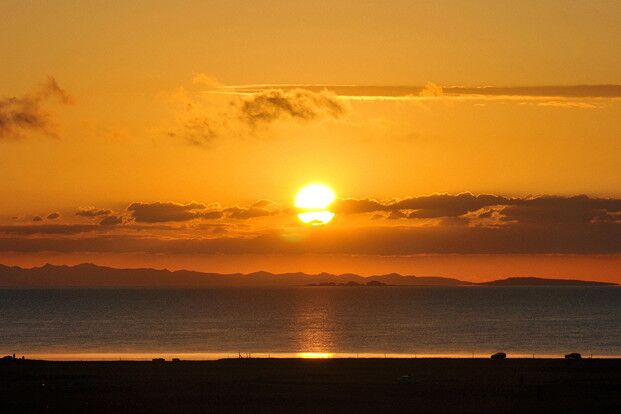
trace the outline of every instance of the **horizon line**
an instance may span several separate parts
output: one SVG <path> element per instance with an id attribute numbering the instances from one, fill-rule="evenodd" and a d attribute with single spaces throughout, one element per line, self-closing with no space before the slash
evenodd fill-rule
<path id="1" fill-rule="evenodd" d="M 512 280 L 517 279 L 527 279 L 591 283 L 596 285 L 609 286 L 619 286 L 619 283 L 610 281 L 598 281 L 568 277 L 515 276 L 497 276 L 497 278 L 477 282 L 473 282 L 459 279 L 458 276 L 444 276 L 405 274 L 393 272 L 379 274 L 365 275 L 351 272 L 343 273 L 332 273 L 323 271 L 318 273 L 308 273 L 301 271 L 279 272 L 272 272 L 264 270 L 259 270 L 245 273 L 241 272 L 227 273 L 203 271 L 184 268 L 173 270 L 166 268 L 142 267 L 117 267 L 97 264 L 92 262 L 82 262 L 74 265 L 68 264 L 55 264 L 47 262 L 40 266 L 35 266 L 27 267 L 16 265 L 7 265 L 0 262 L 0 267 L 15 268 L 23 270 L 30 270 L 41 269 L 45 267 L 63 267 L 74 268 L 82 266 L 92 266 L 103 269 L 124 270 L 144 270 L 159 271 L 171 273 L 188 272 L 206 275 L 226 276 L 250 276 L 263 273 L 275 276 L 284 276 L 294 274 L 313 277 L 317 277 L 323 275 L 336 277 L 353 276 L 365 279 L 379 277 L 394 276 L 404 278 L 429 278 L 450 280 L 462 283 L 462 287 L 470 285 L 475 286 L 480 285 L 484 285 L 495 282 Z"/>

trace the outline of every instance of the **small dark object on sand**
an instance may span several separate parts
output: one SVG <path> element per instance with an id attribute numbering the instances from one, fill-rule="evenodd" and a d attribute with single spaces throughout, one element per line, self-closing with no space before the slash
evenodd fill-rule
<path id="1" fill-rule="evenodd" d="M 496 360 L 502 360 L 506 359 L 507 354 L 503 352 L 499 352 L 492 355 L 491 354 L 491 359 Z"/>
<path id="2" fill-rule="evenodd" d="M 172 358 L 172 362 L 175 363 L 181 362 L 180 361 L 180 359 L 178 358 Z"/>
<path id="3" fill-rule="evenodd" d="M 152 362 L 159 363 L 164 363 L 165 361 L 165 359 L 163 358 L 154 358 L 153 357 Z"/>
<path id="4" fill-rule="evenodd" d="M 565 355 L 565 359 L 581 360 L 581 354 L 579 353 L 570 353 Z"/>
<path id="5" fill-rule="evenodd" d="M 402 375 L 399 379 L 399 383 L 405 384 L 409 384 L 413 382 L 412 379 L 412 375 Z"/>

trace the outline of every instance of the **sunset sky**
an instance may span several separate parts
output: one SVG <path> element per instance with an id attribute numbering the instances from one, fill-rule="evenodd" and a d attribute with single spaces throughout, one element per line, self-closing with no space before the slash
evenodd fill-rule
<path id="1" fill-rule="evenodd" d="M 476 281 L 511 276 L 565 277 L 621 282 L 621 1 L 389 1 L 223 1 L 82 2 L 2 1 L 0 7 L 0 168 L 0 263 L 27 266 L 89 262 L 114 266 L 183 268 L 218 272 L 291 271 L 374 274 L 390 273 L 447 276 Z M 329 208 L 336 216 L 322 227 L 304 224 L 297 217 L 293 199 L 304 185 L 319 182 L 331 187 L 337 198 Z"/>

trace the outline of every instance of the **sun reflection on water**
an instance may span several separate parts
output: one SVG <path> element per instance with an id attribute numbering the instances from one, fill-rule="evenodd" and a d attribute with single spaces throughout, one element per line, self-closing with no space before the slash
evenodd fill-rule
<path id="1" fill-rule="evenodd" d="M 298 357 L 304 359 L 328 359 L 333 357 L 334 355 L 333 353 L 315 352 L 300 352 L 302 353 L 298 353 Z"/>

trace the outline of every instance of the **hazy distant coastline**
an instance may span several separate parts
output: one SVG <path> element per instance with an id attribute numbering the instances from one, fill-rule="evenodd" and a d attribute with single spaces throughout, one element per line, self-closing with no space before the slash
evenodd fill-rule
<path id="1" fill-rule="evenodd" d="M 550 279 L 530 277 L 513 277 L 480 283 L 474 283 L 452 278 L 428 276 L 401 275 L 394 273 L 367 277 L 350 273 L 337 275 L 326 273 L 315 274 L 295 273 L 274 274 L 267 272 L 258 272 L 247 274 L 236 273 L 230 274 L 208 273 L 184 270 L 174 271 L 147 268 L 133 269 L 113 268 L 84 263 L 76 266 L 54 265 L 47 264 L 41 267 L 25 268 L 0 265 L 0 287 L 8 288 L 31 287 L 203 287 L 217 286 L 228 287 L 320 286 L 446 286 L 616 286 L 616 283 L 566 279 Z"/>

